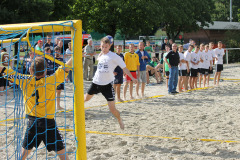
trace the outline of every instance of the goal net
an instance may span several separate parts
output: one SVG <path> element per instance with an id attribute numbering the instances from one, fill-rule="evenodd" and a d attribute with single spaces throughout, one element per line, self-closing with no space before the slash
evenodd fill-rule
<path id="1" fill-rule="evenodd" d="M 45 22 L 20 24 L 0 25 L 0 45 L 1 51 L 0 58 L 0 65 L 2 69 L 0 77 L 0 154 L 2 159 L 20 159 L 24 156 L 22 153 L 24 148 L 31 151 L 26 159 L 57 159 L 59 156 L 58 151 L 65 148 L 65 152 L 62 155 L 71 159 L 86 159 L 85 117 L 84 112 L 82 62 L 82 25 L 80 20 Z M 36 68 L 39 57 L 42 57 L 44 65 L 43 69 Z M 54 119 L 57 124 L 52 127 L 49 119 Z M 65 64 L 72 58 L 72 65 Z M 61 133 L 59 139 L 57 132 Z"/>

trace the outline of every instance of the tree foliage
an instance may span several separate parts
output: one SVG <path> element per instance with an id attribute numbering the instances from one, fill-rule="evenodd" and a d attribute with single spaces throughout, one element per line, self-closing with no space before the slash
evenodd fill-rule
<path id="1" fill-rule="evenodd" d="M 58 1 L 56 0 L 20 0 L 1 0 L 0 3 L 0 24 L 20 23 L 35 22 L 55 20 L 64 20 L 71 12 L 69 5 L 73 4 L 73 0 Z"/>
<path id="2" fill-rule="evenodd" d="M 230 1 L 228 0 L 229 1 L 223 0 L 213 0 L 216 8 L 212 13 L 212 17 L 213 21 L 229 21 L 230 15 Z M 232 21 L 238 21 L 238 10 L 240 7 L 240 1 L 238 0 L 232 0 L 232 14 L 233 18 Z"/>
<path id="3" fill-rule="evenodd" d="M 211 12 L 214 8 L 214 6 L 212 0 L 203 0 L 199 1 L 185 0 L 168 0 L 166 5 L 170 6 L 168 7 L 164 7 L 163 19 L 162 24 L 165 28 L 168 36 L 169 37 L 173 39 L 176 39 L 180 32 L 189 32 L 194 31 L 199 29 L 199 25 L 196 23 L 199 22 L 201 27 L 206 26 L 210 23 L 212 22 L 211 19 Z"/>
<path id="4" fill-rule="evenodd" d="M 156 25 L 160 23 L 160 16 L 156 16 L 160 12 L 162 7 L 159 4 L 160 1 L 154 0 L 144 1 L 146 0 L 104 0 L 106 1 L 100 0 L 77 0 L 73 7 L 73 14 L 74 12 L 73 18 L 81 19 L 83 22 L 83 28 L 86 30 L 94 30 L 101 33 L 106 33 L 114 36 L 118 30 L 127 37 L 139 34 L 147 35 L 152 31 Z"/>

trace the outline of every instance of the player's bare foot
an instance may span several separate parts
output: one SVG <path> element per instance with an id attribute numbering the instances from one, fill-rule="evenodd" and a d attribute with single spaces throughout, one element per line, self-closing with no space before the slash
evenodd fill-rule
<path id="1" fill-rule="evenodd" d="M 132 97 L 131 95 L 130 99 L 134 99 L 133 95 Z"/>
<path id="2" fill-rule="evenodd" d="M 63 108 L 59 106 L 58 105 L 57 110 L 64 110 L 64 108 Z"/>
<path id="3" fill-rule="evenodd" d="M 124 130 L 124 124 L 121 118 L 119 121 L 120 128 L 123 130 Z"/>
<path id="4" fill-rule="evenodd" d="M 116 100 L 119 102 L 123 102 L 124 100 L 120 98 Z"/>

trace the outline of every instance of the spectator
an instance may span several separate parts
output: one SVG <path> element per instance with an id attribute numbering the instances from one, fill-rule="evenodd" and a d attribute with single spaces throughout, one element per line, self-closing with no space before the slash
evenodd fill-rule
<path id="1" fill-rule="evenodd" d="M 134 48 L 135 48 L 134 44 L 130 44 L 129 46 L 130 52 L 125 53 L 124 58 L 126 66 L 126 67 L 131 73 L 132 77 L 137 78 L 137 74 L 139 77 L 139 67 L 140 63 L 139 62 L 139 58 L 137 53 L 135 53 Z M 126 81 L 124 85 L 124 100 L 126 100 L 126 94 L 129 83 L 130 85 L 130 89 L 129 87 L 130 95 L 130 99 L 134 99 L 133 94 L 133 81 L 127 74 L 126 76 Z"/>
<path id="2" fill-rule="evenodd" d="M 56 96 L 57 104 L 57 110 L 62 110 L 65 109 L 60 106 L 60 101 L 61 91 L 64 90 L 64 83 L 62 83 L 58 85 L 57 88 Z M 56 59 L 63 62 L 63 58 L 61 56 L 62 52 L 61 54 L 61 48 L 58 46 L 57 45 L 54 49 L 55 55 L 55 59 Z M 54 62 L 55 63 L 54 66 L 55 71 L 57 70 L 60 65 Z"/>
<path id="3" fill-rule="evenodd" d="M 188 49 L 191 44 L 192 46 L 192 41 L 194 40 L 190 39 L 189 38 L 189 43 L 184 44 L 183 47 L 186 51 Z"/>
<path id="4" fill-rule="evenodd" d="M 170 50 L 172 50 L 173 40 L 171 39 L 169 39 Z"/>
<path id="5" fill-rule="evenodd" d="M 157 79 L 157 84 L 160 84 L 161 79 L 161 75 L 158 67 L 158 62 L 159 62 L 157 58 L 156 57 L 152 57 L 152 60 L 147 64 L 146 69 L 147 73 L 146 71 L 147 80 L 147 84 L 151 83 L 150 82 L 149 77 L 155 75 L 156 81 Z M 160 82 L 159 80 L 160 78 Z"/>
<path id="6" fill-rule="evenodd" d="M 154 50 L 155 52 L 155 56 L 159 61 L 159 54 L 161 49 L 156 43 L 156 46 Z"/>
<path id="7" fill-rule="evenodd" d="M 46 59 L 47 65 L 47 75 L 51 75 L 55 72 L 54 67 L 54 62 L 53 61 L 46 58 L 45 61 Z M 49 56 L 53 57 L 51 53 L 51 51 L 50 47 L 45 47 L 44 51 L 45 49 L 45 54 L 49 55 Z"/>
<path id="8" fill-rule="evenodd" d="M 94 66 L 93 61 L 93 57 L 96 53 L 93 45 L 91 44 L 93 43 L 91 39 L 88 40 L 88 45 L 85 47 L 84 52 L 85 56 L 83 66 L 84 71 L 83 74 L 84 80 L 86 80 L 91 81 L 93 77 L 93 72 Z M 90 68 L 89 75 L 88 72 L 88 66 Z"/>
<path id="9" fill-rule="evenodd" d="M 9 63 L 9 54 L 7 52 L 6 48 L 2 48 L 1 50 L 0 57 L 1 58 L 0 61 L 0 66 L 5 66 L 3 67 L 11 66 L 11 60 Z M 9 86 L 9 81 L 2 77 L 2 75 L 0 72 L 0 96 L 3 96 L 4 88 L 7 92 L 7 95 L 9 95 L 9 89 L 6 87 Z"/>
<path id="10" fill-rule="evenodd" d="M 51 51 L 52 54 L 54 49 L 54 44 L 52 42 L 52 36 L 51 35 L 47 35 L 47 41 L 44 45 L 44 48 L 49 47 Z"/>
<path id="11" fill-rule="evenodd" d="M 167 44 L 165 47 L 165 51 L 166 51 L 163 56 L 163 73 L 166 77 L 166 85 L 168 89 L 169 74 L 169 68 L 167 63 L 165 63 L 164 59 L 166 56 L 170 51 L 170 46 Z M 169 59 L 166 60 L 169 62 Z"/>
<path id="12" fill-rule="evenodd" d="M 146 47 L 143 49 L 148 52 L 148 53 L 151 58 L 151 54 L 153 51 L 152 46 L 151 48 L 150 43 L 148 40 L 146 43 Z"/>
<path id="13" fill-rule="evenodd" d="M 163 55 L 166 51 L 166 46 L 168 43 L 168 39 L 166 38 L 165 37 L 164 42 L 161 47 L 162 52 L 161 57 L 162 59 L 163 57 Z"/>
<path id="14" fill-rule="evenodd" d="M 169 68 L 169 72 L 170 76 L 169 75 L 168 89 L 168 93 L 170 94 L 174 94 L 179 93 L 176 90 L 178 82 L 178 66 L 180 61 L 179 54 L 177 50 L 177 44 L 173 43 L 172 46 L 173 50 L 172 50 L 168 53 L 164 59 L 165 63 L 167 63 L 167 64 Z M 168 61 L 167 59 L 169 59 L 169 63 Z"/>
<path id="15" fill-rule="evenodd" d="M 113 85 L 115 92 L 117 95 L 117 101 L 121 102 L 122 101 L 123 101 L 120 96 L 121 86 L 122 83 L 123 85 L 123 71 L 121 67 L 117 66 L 114 71 L 115 78 L 114 81 L 114 85 Z M 121 54 L 122 50 L 122 46 L 120 45 L 119 44 L 116 48 L 116 54 L 122 58 L 124 62 L 124 57 L 122 53 Z"/>
<path id="16" fill-rule="evenodd" d="M 178 84 L 179 92 L 182 92 L 182 88 L 184 85 L 184 90 L 187 91 L 187 74 L 189 71 L 188 61 L 185 59 L 183 50 L 183 46 L 181 44 L 178 48 L 179 50 L 179 54 L 180 62 L 178 68 L 179 66 L 179 79 Z"/>
<path id="17" fill-rule="evenodd" d="M 144 43 L 142 42 L 140 42 L 138 46 L 138 50 L 135 52 L 137 53 L 139 57 L 140 67 L 140 73 L 138 77 L 138 82 L 136 88 L 137 96 L 140 97 L 139 94 L 139 86 L 141 82 L 141 97 L 143 98 L 145 97 L 144 93 L 145 87 L 146 81 L 147 83 L 146 72 L 146 66 L 149 61 L 150 63 L 150 59 L 151 59 L 147 51 L 144 50 Z"/>
<path id="18" fill-rule="evenodd" d="M 72 56 L 72 49 L 71 42 L 68 43 L 68 48 L 67 48 L 65 56 L 66 56 L 65 61 L 67 62 Z M 67 82 L 69 79 L 71 83 L 72 81 L 72 70 L 69 70 L 69 74 L 67 78 Z"/>
<path id="19" fill-rule="evenodd" d="M 35 45 L 35 50 L 39 50 L 39 51 L 43 52 L 43 41 L 42 40 L 38 40 L 38 42 L 36 46 Z"/>

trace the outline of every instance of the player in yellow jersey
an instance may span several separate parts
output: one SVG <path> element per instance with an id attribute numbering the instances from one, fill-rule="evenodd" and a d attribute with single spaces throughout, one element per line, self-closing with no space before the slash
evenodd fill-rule
<path id="1" fill-rule="evenodd" d="M 20 86 L 24 97 L 25 108 L 26 116 L 28 120 L 28 123 L 23 142 L 23 148 L 21 158 L 23 160 L 27 158 L 33 147 L 39 148 L 38 147 L 42 141 L 43 141 L 48 151 L 55 151 L 61 160 L 69 159 L 65 149 L 64 141 L 57 127 L 56 123 L 54 119 L 55 113 L 56 87 L 63 82 L 68 75 L 69 68 L 59 67 L 53 75 L 46 77 L 47 69 L 47 63 L 43 57 L 36 57 L 31 65 L 30 70 L 30 75 L 26 75 L 18 73 L 11 69 L 7 69 L 6 67 L 0 66 L 0 73 L 2 73 L 4 77 L 11 81 Z M 72 67 L 72 58 L 66 64 Z"/>
<path id="2" fill-rule="evenodd" d="M 130 44 L 129 46 L 130 52 L 125 53 L 124 60 L 125 60 L 126 68 L 130 71 L 132 76 L 133 76 L 136 80 L 138 75 L 139 77 L 139 68 L 140 64 L 139 61 L 139 57 L 137 53 L 135 53 L 134 48 L 134 44 Z M 129 82 L 130 84 L 130 89 L 129 87 L 130 95 L 130 99 L 134 99 L 132 92 L 133 92 L 133 82 L 131 78 L 127 75 L 126 76 L 126 81 L 124 85 L 124 100 L 126 100 L 126 94 Z"/>

